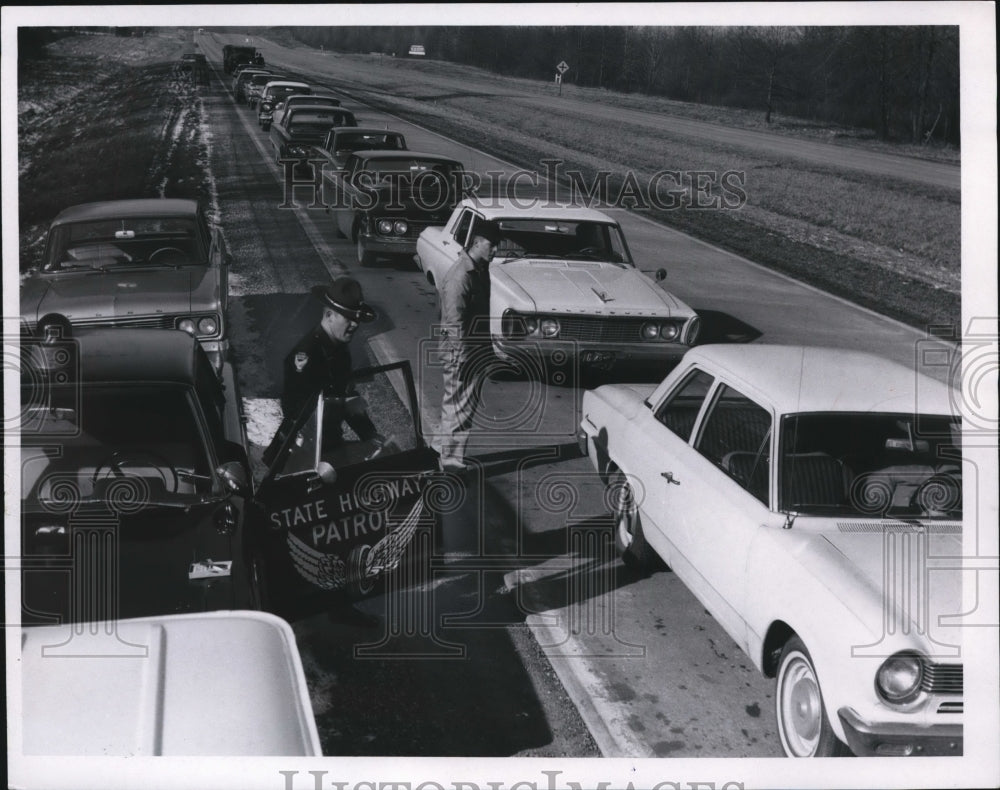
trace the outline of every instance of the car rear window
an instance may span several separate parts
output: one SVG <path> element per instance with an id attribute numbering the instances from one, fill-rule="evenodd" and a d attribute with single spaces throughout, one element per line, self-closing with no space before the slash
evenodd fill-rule
<path id="1" fill-rule="evenodd" d="M 132 217 L 120 219 L 107 219 L 61 224 L 50 231 L 43 270 L 47 271 L 100 270 L 116 267 L 205 264 L 207 256 L 196 217 Z"/>

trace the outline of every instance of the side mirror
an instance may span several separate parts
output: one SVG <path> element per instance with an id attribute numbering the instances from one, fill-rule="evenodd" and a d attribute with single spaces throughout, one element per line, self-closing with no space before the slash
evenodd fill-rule
<path id="1" fill-rule="evenodd" d="M 249 492 L 249 476 L 247 470 L 243 464 L 237 461 L 229 461 L 222 464 L 216 469 L 216 473 L 230 492 L 242 496 L 246 496 Z"/>
<path id="2" fill-rule="evenodd" d="M 660 282 L 664 281 L 667 277 L 667 273 L 666 269 L 661 267 L 655 273 L 655 278 L 656 282 Z"/>

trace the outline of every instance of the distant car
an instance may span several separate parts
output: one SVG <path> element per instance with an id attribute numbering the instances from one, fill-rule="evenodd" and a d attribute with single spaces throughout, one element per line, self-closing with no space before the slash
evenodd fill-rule
<path id="1" fill-rule="evenodd" d="M 464 168 L 460 161 L 443 155 L 399 150 L 356 150 L 347 157 L 342 171 L 327 172 L 325 189 L 334 196 L 331 207 L 339 232 L 356 243 L 358 263 L 369 266 L 379 255 L 399 255 L 411 258 L 416 250 L 417 237 L 427 227 L 444 223 L 461 196 L 464 183 Z"/>
<path id="2" fill-rule="evenodd" d="M 350 154 L 356 151 L 379 150 L 407 150 L 406 137 L 400 132 L 383 129 L 360 127 L 351 128 L 345 127 L 337 127 L 329 131 L 322 145 L 314 146 L 309 157 L 323 160 L 328 170 L 342 170 Z"/>
<path id="3" fill-rule="evenodd" d="M 582 367 L 607 369 L 627 363 L 660 363 L 678 360 L 697 339 L 700 321 L 695 311 L 636 267 L 619 223 L 596 209 L 539 206 L 529 207 L 501 198 L 485 203 L 467 197 L 455 210 L 446 224 L 423 230 L 417 243 L 417 263 L 430 283 L 438 284 L 470 241 L 478 223 L 487 221 L 499 225 L 501 238 L 490 268 L 491 284 L 490 332 L 495 353 L 502 359 L 516 359 L 537 369 L 537 360 L 557 356 L 576 359 Z M 667 274 L 660 269 L 654 276 L 660 280 Z"/>
<path id="4" fill-rule="evenodd" d="M 414 44 L 409 47 L 408 54 L 410 56 L 422 57 L 426 55 L 426 53 L 424 45 Z"/>
<path id="5" fill-rule="evenodd" d="M 41 335 L 46 323 L 65 319 L 76 327 L 148 327 L 183 330 L 198 338 L 218 371 L 229 349 L 226 319 L 230 258 L 220 228 L 211 227 L 194 200 L 156 198 L 110 201 L 77 205 L 61 212 L 50 225 L 42 265 L 28 272 L 21 284 L 20 307 L 25 332 Z"/>
<path id="6" fill-rule="evenodd" d="M 247 85 L 253 77 L 259 76 L 264 77 L 270 77 L 271 80 L 279 78 L 269 70 L 253 67 L 239 70 L 238 72 L 234 72 L 232 83 L 232 92 L 236 101 L 245 103 L 247 100 Z"/>
<path id="7" fill-rule="evenodd" d="M 325 139 L 330 129 L 337 127 L 357 127 L 357 122 L 352 112 L 343 108 L 318 105 L 300 104 L 282 113 L 279 121 L 275 121 L 270 128 L 269 134 L 276 161 L 280 164 L 282 160 L 295 159 L 297 167 L 305 163 L 313 146 Z"/>
<path id="8" fill-rule="evenodd" d="M 74 622 L 258 606 L 245 559 L 245 517 L 253 496 L 241 400 L 233 370 L 228 361 L 218 377 L 195 338 L 180 330 L 123 329 L 82 331 L 70 337 L 51 336 L 44 341 L 23 341 L 20 432 L 22 528 L 22 621 L 26 623 Z"/>
<path id="9" fill-rule="evenodd" d="M 258 125 L 267 132 L 270 128 L 273 118 L 273 111 L 276 105 L 280 103 L 289 96 L 295 94 L 309 94 L 313 91 L 307 83 L 283 80 L 276 80 L 266 84 L 258 100 Z"/>
<path id="10" fill-rule="evenodd" d="M 285 111 L 297 105 L 306 104 L 316 106 L 338 107 L 342 104 L 339 98 L 326 94 L 293 94 L 288 96 L 275 106 L 273 110 L 272 123 L 281 123 L 281 117 Z"/>
<path id="11" fill-rule="evenodd" d="M 787 756 L 828 756 L 850 750 L 859 755 L 959 755 L 963 748 L 963 665 L 957 621 L 963 611 L 961 564 L 954 564 L 962 555 L 962 443 L 960 418 L 952 411 L 958 396 L 945 385 L 907 367 L 868 354 L 834 349 L 747 344 L 708 345 L 692 350 L 659 385 L 609 384 L 583 394 L 579 440 L 595 469 L 609 485 L 616 544 L 626 563 L 649 568 L 659 559 L 666 562 L 765 675 L 776 678 L 776 711 L 780 743 Z"/>
<path id="12" fill-rule="evenodd" d="M 252 109 L 254 109 L 264 89 L 268 83 L 280 78 L 276 75 L 269 72 L 260 72 L 254 71 L 242 82 L 242 97 L 246 104 Z"/>
<path id="13" fill-rule="evenodd" d="M 269 614 L 245 610 L 118 620 L 111 629 L 107 623 L 88 623 L 82 628 L 67 625 L 31 627 L 21 632 L 19 661 L 23 686 L 22 734 L 24 755 L 81 756 L 142 758 L 156 756 L 321 756 L 321 747 L 303 668 L 294 633 L 287 622 Z M 30 782 L 13 784 L 18 787 L 51 787 L 55 777 L 38 776 L 45 768 L 36 768 Z M 84 760 L 74 774 L 78 782 L 99 786 L 102 781 L 88 776 Z M 156 784 L 157 766 L 149 765 L 143 784 Z"/>

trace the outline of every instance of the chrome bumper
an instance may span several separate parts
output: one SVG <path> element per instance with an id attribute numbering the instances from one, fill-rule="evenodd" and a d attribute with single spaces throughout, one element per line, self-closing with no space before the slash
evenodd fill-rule
<path id="1" fill-rule="evenodd" d="M 940 724 L 926 725 L 894 722 L 881 723 L 864 721 L 851 707 L 840 708 L 838 712 L 849 747 L 857 756 L 961 756 L 963 752 L 963 724 Z"/>

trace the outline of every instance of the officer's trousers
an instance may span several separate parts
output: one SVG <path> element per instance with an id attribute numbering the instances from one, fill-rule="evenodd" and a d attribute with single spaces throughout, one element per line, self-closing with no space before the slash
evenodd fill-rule
<path id="1" fill-rule="evenodd" d="M 482 386 L 487 374 L 486 356 L 483 352 L 488 350 L 488 345 L 481 349 L 474 346 L 457 348 L 449 343 L 442 348 L 443 390 L 440 432 L 441 436 L 440 463 L 442 470 L 462 470 L 466 465 L 465 456 L 471 430 L 475 422 L 481 399 Z"/>

